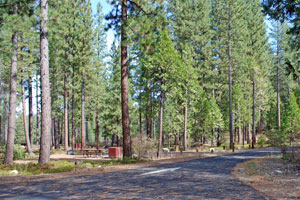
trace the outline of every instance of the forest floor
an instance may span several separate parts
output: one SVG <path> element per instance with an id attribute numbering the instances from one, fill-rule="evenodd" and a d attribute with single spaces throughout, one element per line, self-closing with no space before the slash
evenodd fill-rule
<path id="1" fill-rule="evenodd" d="M 275 156 L 260 158 L 241 163 L 236 166 L 233 173 L 239 180 L 248 185 L 263 193 L 276 199 L 300 199 L 300 170 L 293 163 L 289 163 L 278 155 L 279 156 Z"/>

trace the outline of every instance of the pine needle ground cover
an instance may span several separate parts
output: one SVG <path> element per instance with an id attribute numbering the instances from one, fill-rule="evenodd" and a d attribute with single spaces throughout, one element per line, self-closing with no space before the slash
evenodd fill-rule
<path id="1" fill-rule="evenodd" d="M 257 159 L 251 160 L 247 162 L 242 163 L 236 166 L 233 173 L 240 180 L 244 183 L 264 193 L 269 196 L 271 196 L 276 199 L 298 199 L 300 196 L 299 184 L 300 182 L 300 171 L 297 167 L 296 163 L 290 162 L 283 158 L 285 157 L 275 156 L 270 157 L 266 157 L 261 159 Z"/>

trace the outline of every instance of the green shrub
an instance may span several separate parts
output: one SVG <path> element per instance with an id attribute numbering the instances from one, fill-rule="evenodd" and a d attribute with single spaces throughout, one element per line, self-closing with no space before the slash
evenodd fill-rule
<path id="1" fill-rule="evenodd" d="M 20 145 L 19 144 L 15 144 L 14 147 L 14 154 L 13 159 L 16 160 L 20 160 L 25 159 L 25 157 L 26 149 Z"/>
<path id="2" fill-rule="evenodd" d="M 274 147 L 279 147 L 284 146 L 286 141 L 287 141 L 287 136 L 283 131 L 279 130 L 271 130 L 271 131 L 267 133 L 267 135 L 269 139 L 267 143 L 271 146 Z"/>
<path id="3" fill-rule="evenodd" d="M 258 139 L 257 144 L 259 147 L 263 147 L 266 143 L 265 137 L 262 135 L 260 135 Z"/>
<path id="4" fill-rule="evenodd" d="M 14 148 L 13 157 L 14 160 L 18 160 L 25 159 L 25 157 L 26 149 L 19 144 L 14 144 Z M 6 150 L 6 146 L 0 146 L 0 149 L 5 152 Z M 5 153 L 2 153 L 2 155 L 0 155 L 0 157 L 4 158 L 5 157 Z"/>

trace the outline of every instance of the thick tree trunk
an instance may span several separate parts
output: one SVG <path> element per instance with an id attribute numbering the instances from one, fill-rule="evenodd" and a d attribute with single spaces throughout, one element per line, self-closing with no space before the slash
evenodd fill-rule
<path id="1" fill-rule="evenodd" d="M 39 162 L 40 163 L 44 164 L 50 161 L 50 148 L 51 126 L 51 98 L 50 93 L 49 70 L 49 63 L 48 40 L 48 0 L 40 0 L 41 16 L 40 45 L 41 59 L 40 64 L 41 62 L 41 88 L 42 98 L 41 96 L 42 102 L 42 121 L 41 126 L 42 130 L 41 139 L 40 151 Z"/>
<path id="2" fill-rule="evenodd" d="M 185 152 L 187 149 L 187 124 L 188 108 L 186 104 L 184 107 L 184 131 L 183 144 L 183 148 Z"/>
<path id="3" fill-rule="evenodd" d="M 16 103 L 17 75 L 17 69 L 18 63 L 17 59 L 18 51 L 18 33 L 14 32 L 12 36 L 13 52 L 11 59 L 10 83 L 10 87 L 9 108 L 8 129 L 7 143 L 6 146 L 6 151 L 4 160 L 4 164 L 12 164 L 13 162 L 13 149 L 14 145 L 15 129 L 15 125 L 16 107 Z M 18 13 L 18 7 L 16 2 L 14 5 L 14 9 L 13 13 L 16 14 Z"/>
<path id="4" fill-rule="evenodd" d="M 27 123 L 26 109 L 25 96 L 24 82 L 22 78 L 21 80 L 21 92 L 22 100 L 23 116 L 24 128 L 26 143 L 27 150 L 29 155 L 33 155 L 31 142 L 30 141 L 30 137 L 28 132 Z"/>
<path id="5" fill-rule="evenodd" d="M 32 92 L 33 94 L 32 88 L 33 90 L 32 85 L 32 78 L 33 77 L 29 76 L 28 82 L 29 100 L 29 135 L 31 147 L 33 146 L 33 99 Z"/>
<path id="6" fill-rule="evenodd" d="M 81 148 L 83 149 L 85 145 L 85 80 L 84 73 L 82 73 L 82 78 L 81 95 Z"/>
<path id="7" fill-rule="evenodd" d="M 68 148 L 68 134 L 69 136 L 68 131 L 68 98 L 67 83 L 67 79 L 68 77 L 66 73 L 65 72 L 64 79 L 64 147 L 67 152 Z"/>
<path id="8" fill-rule="evenodd" d="M 36 116 L 36 143 L 38 146 L 40 139 L 40 121 L 39 117 L 40 119 L 39 104 L 39 86 L 38 75 L 36 78 L 36 111 L 37 109 L 36 113 L 37 111 Z"/>
<path id="9" fill-rule="evenodd" d="M 152 119 L 148 116 L 147 115 L 146 122 L 146 126 L 147 134 L 147 138 L 151 138 L 152 136 L 151 137 L 152 129 L 151 131 L 152 127 Z"/>
<path id="10" fill-rule="evenodd" d="M 229 123 L 230 141 L 230 149 L 234 148 L 233 147 L 233 120 L 232 103 L 232 68 L 231 51 L 231 7 L 229 7 L 229 11 L 228 26 L 228 55 L 229 63 L 228 67 L 229 83 Z"/>
<path id="11" fill-rule="evenodd" d="M 256 148 L 255 147 L 256 140 L 255 131 L 255 79 L 253 74 L 253 104 L 252 109 L 253 107 L 252 114 L 252 126 L 253 124 L 252 131 L 252 149 Z"/>
<path id="12" fill-rule="evenodd" d="M 99 149 L 99 136 L 100 132 L 99 127 L 99 119 L 97 114 L 96 117 L 96 135 L 95 133 L 96 139 L 95 138 L 97 149 Z"/>
<path id="13" fill-rule="evenodd" d="M 164 95 L 163 91 L 161 91 L 160 102 L 160 112 L 159 127 L 159 137 L 158 146 L 157 155 L 158 159 L 160 157 L 160 153 L 162 145 L 162 141 L 163 137 L 162 139 L 163 133 L 162 134 L 163 128 L 163 111 L 164 111 L 163 107 L 164 99 Z"/>
<path id="14" fill-rule="evenodd" d="M 122 112 L 122 120 L 123 142 L 123 157 L 131 157 L 132 155 L 131 147 L 130 126 L 129 112 L 128 99 L 128 64 L 127 43 L 127 37 L 126 33 L 127 19 L 127 0 L 122 0 L 122 17 L 121 38 L 121 90 Z"/>

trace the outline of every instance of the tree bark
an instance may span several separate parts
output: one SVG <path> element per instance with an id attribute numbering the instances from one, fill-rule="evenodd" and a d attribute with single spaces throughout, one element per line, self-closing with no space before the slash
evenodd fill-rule
<path id="1" fill-rule="evenodd" d="M 28 132 L 27 124 L 26 107 L 25 99 L 25 95 L 24 82 L 22 77 L 21 82 L 21 90 L 22 102 L 23 114 L 24 130 L 25 135 L 26 143 L 27 150 L 29 155 L 33 155 L 31 142 L 30 140 L 30 136 Z"/>
<path id="2" fill-rule="evenodd" d="M 131 157 L 132 155 L 131 147 L 130 126 L 129 112 L 128 99 L 128 63 L 127 42 L 127 36 L 126 32 L 127 20 L 127 0 L 122 0 L 122 17 L 121 38 L 121 90 L 122 112 L 122 120 L 123 142 L 123 157 Z"/>
<path id="3" fill-rule="evenodd" d="M 56 115 L 54 121 L 54 143 L 55 149 L 59 149 L 59 120 L 58 115 Z"/>
<path id="4" fill-rule="evenodd" d="M 31 147 L 33 146 L 33 99 L 32 92 L 33 94 L 32 89 L 33 89 L 32 86 L 32 78 L 33 77 L 29 76 L 28 82 L 29 100 L 29 135 Z"/>
<path id="5" fill-rule="evenodd" d="M 245 141 L 246 129 L 245 125 L 243 128 L 242 137 L 242 144 L 244 147 Z"/>
<path id="6" fill-rule="evenodd" d="M 183 148 L 185 152 L 187 149 L 187 121 L 188 109 L 186 104 L 184 107 L 184 131 L 183 144 Z"/>
<path id="7" fill-rule="evenodd" d="M 67 79 L 68 77 L 66 73 L 65 72 L 64 79 L 64 147 L 67 152 L 68 150 L 68 98 L 67 83 Z"/>
<path id="8" fill-rule="evenodd" d="M 37 109 L 36 113 L 37 111 L 36 116 L 36 144 L 38 145 L 40 140 L 39 135 L 40 137 L 40 121 L 39 117 L 40 119 L 39 104 L 39 86 L 38 75 L 36 78 L 36 111 Z"/>
<path id="9" fill-rule="evenodd" d="M 50 92 L 49 69 L 49 62 L 48 39 L 48 0 L 40 0 L 41 15 L 40 42 L 41 72 L 41 88 L 42 98 L 41 96 L 42 102 L 42 121 L 41 126 L 42 130 L 41 139 L 40 151 L 39 162 L 40 163 L 44 164 L 50 161 L 50 149 L 51 127 L 51 99 Z"/>
<path id="10" fill-rule="evenodd" d="M 82 73 L 82 78 L 81 95 L 81 148 L 83 149 L 85 145 L 85 80 L 84 73 Z"/>
<path id="11" fill-rule="evenodd" d="M 111 147 L 113 147 L 115 142 L 115 134 L 112 134 Z"/>
<path id="12" fill-rule="evenodd" d="M 96 135 L 95 133 L 96 137 L 96 141 L 95 139 L 96 143 L 97 149 L 99 149 L 99 133 L 100 135 L 99 126 L 99 119 L 97 114 L 96 116 Z"/>
<path id="13" fill-rule="evenodd" d="M 221 130 L 222 129 L 218 128 L 217 141 L 217 147 L 221 146 Z"/>
<path id="14" fill-rule="evenodd" d="M 146 122 L 147 136 L 147 138 L 152 138 L 152 134 L 151 136 L 152 130 L 151 131 L 152 128 L 152 119 L 148 116 L 147 115 Z"/>
<path id="15" fill-rule="evenodd" d="M 164 93 L 165 92 L 161 91 L 160 102 L 160 112 L 159 127 L 159 137 L 158 148 L 157 155 L 158 159 L 160 156 L 160 152 L 162 145 L 162 138 L 163 140 L 162 136 L 163 132 L 162 134 L 163 128 L 163 114 L 164 108 L 163 110 L 164 98 Z"/>
<path id="16" fill-rule="evenodd" d="M 86 143 L 89 144 L 89 140 L 88 131 L 88 120 L 86 117 L 85 124 L 85 131 L 86 139 Z"/>
<path id="17" fill-rule="evenodd" d="M 1 143 L 3 139 L 2 132 L 2 117 L 0 114 L 0 143 Z"/>
<path id="18" fill-rule="evenodd" d="M 231 8 L 229 4 L 229 10 L 228 27 L 228 55 L 229 63 L 228 67 L 229 83 L 229 123 L 230 141 L 230 149 L 234 148 L 233 147 L 233 120 L 232 103 L 232 68 L 231 51 Z"/>
<path id="19" fill-rule="evenodd" d="M 142 142 L 143 138 L 142 123 L 142 112 L 140 107 L 139 109 L 139 129 L 140 139 Z"/>
<path id="20" fill-rule="evenodd" d="M 8 130 L 8 134 L 7 138 L 6 151 L 4 160 L 4 164 L 9 164 L 9 165 L 13 163 L 13 151 L 14 145 L 15 129 L 15 125 L 16 105 L 16 99 L 17 79 L 17 72 L 18 62 L 17 58 L 18 52 L 18 33 L 14 32 L 12 36 L 13 52 L 11 59 L 10 83 L 10 88 L 9 107 L 9 111 Z M 18 13 L 18 8 L 17 3 L 14 3 L 13 15 L 17 15 Z"/>
<path id="21" fill-rule="evenodd" d="M 276 77 L 277 85 L 276 83 L 277 95 L 277 121 L 278 131 L 280 128 L 281 124 L 280 107 L 280 91 L 279 74 L 280 61 L 279 52 L 279 43 L 277 39 L 277 56 L 278 60 L 277 61 L 276 73 Z"/>
<path id="22" fill-rule="evenodd" d="M 255 133 L 255 79 L 253 74 L 253 104 L 252 109 L 253 107 L 252 114 L 252 126 L 253 124 L 252 131 L 252 149 L 256 148 L 255 147 L 256 140 Z"/>
<path id="23" fill-rule="evenodd" d="M 75 146 L 75 133 L 76 135 L 75 126 L 75 97 L 74 92 L 75 94 L 74 88 L 73 86 L 72 91 L 72 150 L 74 150 Z M 72 80 L 72 85 L 74 85 L 74 77 L 75 79 L 74 74 L 74 67 L 73 65 Z"/>

